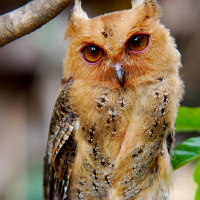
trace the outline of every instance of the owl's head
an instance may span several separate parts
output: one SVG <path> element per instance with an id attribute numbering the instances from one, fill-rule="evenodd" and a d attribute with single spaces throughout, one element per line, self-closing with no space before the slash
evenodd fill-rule
<path id="1" fill-rule="evenodd" d="M 168 30 L 160 23 L 161 9 L 155 0 L 132 0 L 132 9 L 115 12 L 92 18 L 89 18 L 86 13 L 82 10 L 80 1 L 76 0 L 74 8 L 69 20 L 69 24 L 66 33 L 65 37 L 70 39 L 70 42 L 66 57 L 64 61 L 64 77 L 72 76 L 77 80 L 90 82 L 94 85 L 101 85 L 116 88 L 127 87 L 131 85 L 136 85 L 145 81 L 150 81 L 158 76 L 166 77 L 176 72 L 181 65 L 180 62 L 180 56 L 173 39 L 170 35 Z"/>

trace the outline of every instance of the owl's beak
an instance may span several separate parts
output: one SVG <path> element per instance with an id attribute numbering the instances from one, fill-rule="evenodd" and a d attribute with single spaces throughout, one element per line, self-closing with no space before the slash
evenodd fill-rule
<path id="1" fill-rule="evenodd" d="M 121 62 L 116 62 L 115 65 L 112 65 L 113 69 L 115 70 L 116 76 L 121 86 L 123 87 L 124 83 L 124 77 L 123 66 L 123 62 L 119 63 Z"/>

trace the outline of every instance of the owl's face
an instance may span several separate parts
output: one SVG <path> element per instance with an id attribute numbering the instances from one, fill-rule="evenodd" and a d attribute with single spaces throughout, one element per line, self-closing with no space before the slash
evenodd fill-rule
<path id="1" fill-rule="evenodd" d="M 145 75 L 145 80 L 149 81 L 157 75 L 162 76 L 172 73 L 179 68 L 179 54 L 175 47 L 173 40 L 168 31 L 159 21 L 160 15 L 160 8 L 156 2 L 151 0 L 139 0 L 132 3 L 132 9 L 129 10 L 119 11 L 89 19 L 84 11 L 79 7 L 75 8 L 73 13 L 70 18 L 69 25 L 66 34 L 66 38 L 69 37 L 71 42 L 68 49 L 66 59 L 64 65 L 64 76 L 72 76 L 79 80 L 85 81 L 83 80 L 91 81 L 92 84 L 109 85 L 109 87 L 119 88 L 126 87 L 143 82 Z"/>

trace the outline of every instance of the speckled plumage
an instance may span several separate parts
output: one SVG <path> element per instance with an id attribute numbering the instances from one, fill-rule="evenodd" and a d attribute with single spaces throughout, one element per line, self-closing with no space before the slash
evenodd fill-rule
<path id="1" fill-rule="evenodd" d="M 44 176 L 44 194 L 45 200 L 76 200 L 80 199 L 89 200 L 169 200 L 169 196 L 171 177 L 170 154 L 174 141 L 175 123 L 177 108 L 183 92 L 183 84 L 179 77 L 178 70 L 181 66 L 180 55 L 168 30 L 159 21 L 161 13 L 158 4 L 153 0 L 138 0 L 132 2 L 133 9 L 107 14 L 89 19 L 86 13 L 81 9 L 80 2 L 76 0 L 75 6 L 70 19 L 66 35 L 70 42 L 64 63 L 63 79 L 61 89 L 56 102 L 52 117 L 45 159 Z M 148 34 L 150 38 L 149 46 L 145 50 L 138 53 L 134 53 L 127 50 L 127 41 L 134 35 L 139 33 Z M 81 49 L 88 44 L 98 45 L 104 52 L 102 59 L 97 63 L 91 64 L 85 61 L 81 53 Z M 117 63 L 123 63 L 123 82 L 117 78 L 113 66 Z"/>

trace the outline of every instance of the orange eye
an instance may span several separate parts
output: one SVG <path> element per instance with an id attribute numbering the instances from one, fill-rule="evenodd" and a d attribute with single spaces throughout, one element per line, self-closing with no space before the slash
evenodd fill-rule
<path id="1" fill-rule="evenodd" d="M 100 61 L 101 57 L 102 59 L 103 54 L 103 50 L 97 46 L 93 45 L 89 45 L 85 46 L 82 50 L 82 53 L 83 57 L 87 62 L 91 63 L 95 63 L 99 61 Z"/>
<path id="2" fill-rule="evenodd" d="M 149 35 L 139 34 L 137 35 L 135 35 L 128 40 L 127 45 L 129 50 L 132 51 L 136 52 L 140 52 L 144 50 L 148 47 L 149 43 Z"/>

